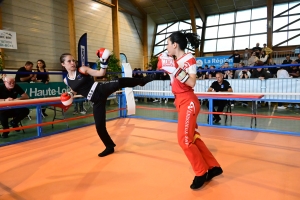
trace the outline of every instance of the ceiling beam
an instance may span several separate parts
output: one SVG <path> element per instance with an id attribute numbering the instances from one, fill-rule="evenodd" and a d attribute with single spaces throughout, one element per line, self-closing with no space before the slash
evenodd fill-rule
<path id="1" fill-rule="evenodd" d="M 197 34 L 197 30 L 196 26 L 194 6 L 193 0 L 188 0 L 189 2 L 189 10 L 191 19 L 192 31 L 193 33 Z M 195 57 L 199 57 L 200 56 L 199 49 L 200 48 L 195 48 Z"/>
<path id="2" fill-rule="evenodd" d="M 267 46 L 272 48 L 273 44 L 272 42 L 273 40 L 273 32 L 272 34 L 273 28 L 273 23 L 272 25 L 273 17 L 273 0 L 267 0 Z"/>
<path id="3" fill-rule="evenodd" d="M 129 14 L 136 17 L 141 18 L 143 18 L 144 17 L 142 13 L 142 15 L 139 15 L 122 7 L 118 6 L 118 11 Z M 94 1 L 101 4 L 112 8 L 116 6 L 115 4 L 109 3 L 105 1 L 99 0 L 92 0 Z"/>
<path id="4" fill-rule="evenodd" d="M 199 0 L 192 0 L 196 8 L 196 10 L 197 10 L 199 15 L 203 22 L 205 21 L 206 17 L 206 16 L 199 3 Z"/>
<path id="5" fill-rule="evenodd" d="M 147 15 L 147 14 L 139 5 L 136 0 L 129 0 L 134 6 L 141 14 L 143 17 L 144 19 Z"/>
<path id="6" fill-rule="evenodd" d="M 75 24 L 75 17 L 74 4 L 74 0 L 69 0 L 67 1 L 68 5 L 68 15 L 69 33 L 70 51 L 71 54 L 75 57 L 77 57 L 76 50 L 76 41 Z"/>

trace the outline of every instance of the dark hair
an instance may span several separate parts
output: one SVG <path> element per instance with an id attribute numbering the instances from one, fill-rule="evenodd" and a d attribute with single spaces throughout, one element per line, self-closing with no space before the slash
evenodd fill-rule
<path id="1" fill-rule="evenodd" d="M 36 61 L 38 62 L 42 62 L 43 64 L 43 68 L 45 69 L 46 68 L 46 64 L 45 64 L 44 60 L 40 59 Z M 38 65 L 35 67 L 38 68 Z"/>
<path id="2" fill-rule="evenodd" d="M 63 63 L 65 61 L 65 57 L 68 56 L 73 56 L 69 53 L 63 53 L 60 57 L 60 63 Z"/>
<path id="3" fill-rule="evenodd" d="M 25 66 L 32 65 L 33 67 L 33 63 L 30 61 L 26 61 Z"/>
<path id="4" fill-rule="evenodd" d="M 179 46 L 180 49 L 182 50 L 186 49 L 188 43 L 188 41 L 192 48 L 198 48 L 200 44 L 200 38 L 197 34 L 193 33 L 183 33 L 180 31 L 176 31 L 178 32 L 173 32 L 169 37 L 172 44 L 176 42 Z"/>

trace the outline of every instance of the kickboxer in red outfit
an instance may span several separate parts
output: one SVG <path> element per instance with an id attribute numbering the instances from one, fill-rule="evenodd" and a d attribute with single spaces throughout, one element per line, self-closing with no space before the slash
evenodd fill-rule
<path id="1" fill-rule="evenodd" d="M 194 92 L 193 88 L 196 83 L 196 61 L 191 53 L 185 53 L 188 41 L 193 48 L 198 48 L 200 41 L 198 35 L 191 33 L 183 33 L 179 31 L 171 34 L 168 39 L 167 49 L 168 53 L 164 52 L 159 56 L 158 69 L 162 69 L 169 73 L 171 80 L 172 92 L 175 96 L 175 103 L 178 114 L 178 128 L 177 132 L 178 138 L 178 142 L 190 162 L 195 173 L 195 177 L 190 187 L 192 189 L 199 189 L 205 182 L 210 180 L 214 177 L 220 175 L 223 171 L 219 164 L 201 139 L 199 134 L 197 131 L 198 127 L 196 122 L 200 109 L 200 104 L 198 99 Z M 176 60 L 172 57 L 175 56 Z"/>

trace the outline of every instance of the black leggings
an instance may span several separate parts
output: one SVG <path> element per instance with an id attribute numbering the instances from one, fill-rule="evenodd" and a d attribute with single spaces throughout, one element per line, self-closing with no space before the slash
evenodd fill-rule
<path id="1" fill-rule="evenodd" d="M 15 108 L 17 109 L 1 110 L 0 113 L 0 120 L 3 127 L 5 129 L 9 128 L 9 124 L 8 122 L 9 118 L 13 118 L 13 121 L 17 124 L 26 117 L 29 113 L 30 112 L 28 108 Z"/>
<path id="2" fill-rule="evenodd" d="M 217 99 L 213 100 L 213 108 L 213 112 L 216 112 L 215 108 L 214 107 L 218 107 L 217 109 L 217 113 L 218 112 L 223 112 L 225 105 L 226 107 L 227 101 L 228 100 L 215 100 Z M 220 115 L 218 114 L 213 114 L 214 118 L 218 120 L 220 119 Z M 207 103 L 207 107 L 209 110 L 209 103 Z"/>
<path id="3" fill-rule="evenodd" d="M 106 147 L 107 148 L 112 148 L 116 146 L 109 135 L 106 128 L 106 105 L 107 97 L 113 93 L 121 88 L 128 87 L 134 87 L 138 85 L 142 85 L 148 82 L 146 77 L 144 78 L 120 78 L 116 80 L 106 82 L 99 84 L 98 85 L 95 92 L 94 93 L 92 98 L 92 102 L 94 102 L 93 109 L 95 124 L 97 132 L 100 138 Z"/>

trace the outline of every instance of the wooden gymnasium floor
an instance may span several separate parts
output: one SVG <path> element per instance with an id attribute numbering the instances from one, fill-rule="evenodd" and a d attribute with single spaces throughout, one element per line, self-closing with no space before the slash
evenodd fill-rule
<path id="1" fill-rule="evenodd" d="M 78 200 L 165 200 L 211 200 L 245 200 L 249 199 L 254 200 L 266 199 L 271 200 L 300 200 L 300 137 L 265 133 L 201 127 L 202 138 L 221 164 L 224 170 L 223 174 L 203 186 L 200 190 L 194 191 L 189 188 L 194 176 L 188 161 L 177 143 L 176 136 L 176 124 L 156 121 L 149 121 L 138 119 L 118 119 L 107 123 L 108 129 L 117 145 L 116 153 L 102 159 L 96 156 L 103 149 L 103 145 L 98 138 L 94 126 L 90 126 L 43 138 L 0 148 L 0 200 L 7 200 Z"/>

